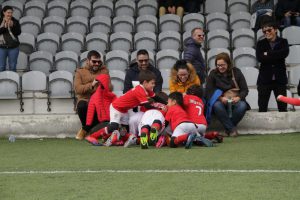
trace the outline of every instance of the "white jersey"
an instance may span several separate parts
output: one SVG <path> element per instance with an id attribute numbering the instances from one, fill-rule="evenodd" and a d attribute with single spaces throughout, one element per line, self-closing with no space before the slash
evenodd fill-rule
<path id="1" fill-rule="evenodd" d="M 161 121 L 162 125 L 162 128 L 160 132 L 163 131 L 165 123 L 165 118 L 163 114 L 159 111 L 159 110 L 153 109 L 146 111 L 142 117 L 140 122 L 138 126 L 139 135 L 139 137 L 141 133 L 141 129 L 144 125 L 148 125 L 151 126 L 155 120 L 157 120 Z"/>

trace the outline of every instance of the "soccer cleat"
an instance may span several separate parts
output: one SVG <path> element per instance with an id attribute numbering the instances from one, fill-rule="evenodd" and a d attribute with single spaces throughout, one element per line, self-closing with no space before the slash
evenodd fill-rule
<path id="1" fill-rule="evenodd" d="M 125 149 L 126 148 L 132 145 L 136 144 L 137 137 L 133 134 L 130 134 L 130 135 L 124 145 Z"/>
<path id="2" fill-rule="evenodd" d="M 78 140 L 83 140 L 85 136 L 87 133 L 86 131 L 81 128 L 80 129 L 77 133 L 75 138 Z"/>
<path id="3" fill-rule="evenodd" d="M 156 148 L 160 148 L 166 144 L 166 136 L 164 135 L 160 135 L 160 136 L 156 144 Z"/>
<path id="4" fill-rule="evenodd" d="M 141 133 L 140 142 L 141 148 L 144 149 L 148 149 L 148 137 L 146 133 Z"/>
<path id="5" fill-rule="evenodd" d="M 92 144 L 92 145 L 97 146 L 101 146 L 102 144 L 98 142 L 99 141 L 95 138 L 90 136 L 86 136 L 88 137 L 85 137 L 85 140 Z"/>
<path id="6" fill-rule="evenodd" d="M 214 146 L 212 141 L 202 136 L 197 135 L 195 139 L 196 141 L 200 142 L 200 145 L 203 145 L 207 147 L 213 147 Z"/>
<path id="7" fill-rule="evenodd" d="M 151 128 L 150 132 L 150 136 L 149 145 L 153 145 L 154 146 L 156 144 L 158 135 L 157 130 L 156 128 Z"/>
<path id="8" fill-rule="evenodd" d="M 193 143 L 193 142 L 195 139 L 197 135 L 194 133 L 193 133 L 189 134 L 189 135 L 185 145 L 185 149 L 190 149 L 192 147 Z"/>
<path id="9" fill-rule="evenodd" d="M 106 146 L 111 146 L 118 141 L 119 141 L 120 137 L 120 132 L 117 130 L 116 129 L 106 141 L 104 144 Z"/>

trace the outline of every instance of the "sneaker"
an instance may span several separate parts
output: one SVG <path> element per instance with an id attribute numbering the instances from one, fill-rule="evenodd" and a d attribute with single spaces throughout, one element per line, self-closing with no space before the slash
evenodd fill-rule
<path id="1" fill-rule="evenodd" d="M 146 133 L 141 133 L 140 142 L 141 148 L 144 149 L 148 149 L 148 137 Z"/>
<path id="2" fill-rule="evenodd" d="M 106 146 L 111 146 L 115 143 L 120 139 L 120 132 L 117 130 L 116 129 L 106 141 L 104 144 Z"/>
<path id="3" fill-rule="evenodd" d="M 154 145 L 156 144 L 158 135 L 157 130 L 158 129 L 152 128 L 151 127 L 150 134 L 150 138 L 149 145 L 155 146 Z"/>
<path id="4" fill-rule="evenodd" d="M 130 134 L 130 135 L 124 145 L 125 148 L 127 148 L 132 145 L 136 144 L 137 137 L 133 134 Z"/>
<path id="5" fill-rule="evenodd" d="M 200 145 L 203 145 L 207 147 L 213 147 L 213 142 L 210 140 L 202 136 L 198 136 L 194 139 L 200 142 Z"/>
<path id="6" fill-rule="evenodd" d="M 185 147 L 186 149 L 190 149 L 192 147 L 193 143 L 194 139 L 195 141 L 196 135 L 197 134 L 193 133 L 191 135 L 190 133 L 186 142 Z"/>
<path id="7" fill-rule="evenodd" d="M 85 137 L 85 140 L 92 144 L 92 145 L 97 146 L 102 146 L 101 142 L 100 144 L 99 141 L 95 138 L 90 136 L 86 136 L 88 137 Z"/>
<path id="8" fill-rule="evenodd" d="M 166 144 L 166 136 L 164 135 L 160 135 L 160 136 L 156 144 L 156 148 L 160 148 Z"/>
<path id="9" fill-rule="evenodd" d="M 85 136 L 87 133 L 86 131 L 81 128 L 80 129 L 77 133 L 75 138 L 78 140 L 83 140 Z"/>

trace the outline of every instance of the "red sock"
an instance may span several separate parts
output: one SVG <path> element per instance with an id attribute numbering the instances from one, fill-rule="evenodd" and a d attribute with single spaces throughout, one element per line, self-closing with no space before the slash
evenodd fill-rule
<path id="1" fill-rule="evenodd" d="M 160 123 L 154 122 L 151 127 L 151 128 L 155 128 L 158 132 L 161 130 L 161 124 Z"/>
<path id="2" fill-rule="evenodd" d="M 211 132 L 206 132 L 204 136 L 206 139 L 210 139 L 211 140 L 215 138 L 217 138 L 215 137 L 219 134 L 218 133 L 217 131 L 209 131 Z"/>
<path id="3" fill-rule="evenodd" d="M 146 133 L 149 138 L 149 129 L 145 127 L 142 127 L 141 129 L 141 133 Z"/>
<path id="4" fill-rule="evenodd" d="M 186 141 L 189 135 L 190 134 L 185 134 L 187 133 L 184 134 L 179 136 L 174 139 L 175 146 L 176 145 L 177 145 L 181 144 Z"/>
<path id="5" fill-rule="evenodd" d="M 131 134 L 129 133 L 127 133 L 123 136 L 121 136 L 121 140 L 124 142 L 126 142 Z"/>
<path id="6" fill-rule="evenodd" d="M 97 139 L 102 136 L 107 135 L 107 127 L 105 127 L 91 134 L 90 136 L 96 138 Z"/>
<path id="7" fill-rule="evenodd" d="M 138 137 L 136 141 L 136 144 L 139 145 L 140 145 L 140 137 Z"/>

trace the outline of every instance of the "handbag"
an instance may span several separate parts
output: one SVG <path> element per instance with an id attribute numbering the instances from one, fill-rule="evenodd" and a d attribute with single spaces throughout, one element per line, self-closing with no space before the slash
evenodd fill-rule
<path id="1" fill-rule="evenodd" d="M 231 99 L 240 95 L 239 94 L 240 89 L 237 83 L 234 75 L 233 70 L 231 71 L 232 73 L 232 79 L 234 83 L 235 87 L 235 88 L 230 89 L 224 92 L 223 95 L 225 97 L 228 99 Z"/>

